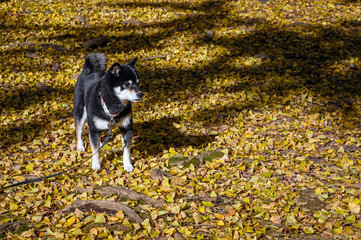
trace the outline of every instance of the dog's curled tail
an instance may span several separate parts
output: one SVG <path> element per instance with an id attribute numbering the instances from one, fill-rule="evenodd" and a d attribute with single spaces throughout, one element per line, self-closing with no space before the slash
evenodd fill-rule
<path id="1" fill-rule="evenodd" d="M 106 70 L 107 60 L 105 54 L 101 53 L 93 53 L 87 55 L 86 60 L 84 65 L 84 69 L 90 70 L 90 73 L 95 72 L 103 72 Z"/>

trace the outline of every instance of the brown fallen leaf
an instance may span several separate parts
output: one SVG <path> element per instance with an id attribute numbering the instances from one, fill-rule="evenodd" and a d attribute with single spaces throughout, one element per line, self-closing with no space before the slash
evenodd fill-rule
<path id="1" fill-rule="evenodd" d="M 354 187 L 357 188 L 361 188 L 361 183 L 357 183 L 353 184 Z"/>
<path id="2" fill-rule="evenodd" d="M 271 222 L 275 224 L 280 225 L 282 222 L 279 216 L 277 215 L 273 215 L 270 219 Z"/>
<path id="3" fill-rule="evenodd" d="M 214 33 L 212 30 L 207 30 L 205 33 L 204 40 L 207 42 L 209 42 L 213 40 L 215 34 Z"/>
<path id="4" fill-rule="evenodd" d="M 50 88 L 43 83 L 39 82 L 37 82 L 36 84 L 35 82 L 35 87 L 40 90 L 43 91 L 48 91 L 46 92 L 50 91 Z"/>
<path id="5" fill-rule="evenodd" d="M 60 65 L 58 62 L 55 62 L 52 67 L 52 70 L 55 72 L 59 69 Z"/>
<path id="6" fill-rule="evenodd" d="M 158 169 L 153 169 L 151 174 L 150 177 L 154 180 L 163 180 L 163 177 L 166 176 L 164 172 L 162 170 Z"/>
<path id="7" fill-rule="evenodd" d="M 87 21 L 88 20 L 84 17 L 80 15 L 76 15 L 75 18 L 79 23 L 85 24 Z"/>
<path id="8" fill-rule="evenodd" d="M 325 231 L 322 233 L 322 237 L 326 239 L 334 239 L 334 235 L 330 232 L 329 231 Z"/>

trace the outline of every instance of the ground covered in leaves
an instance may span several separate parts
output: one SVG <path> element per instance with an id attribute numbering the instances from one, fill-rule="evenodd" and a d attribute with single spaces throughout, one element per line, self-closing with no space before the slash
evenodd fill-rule
<path id="1" fill-rule="evenodd" d="M 62 171 L 89 157 L 90 149 L 86 133 L 87 153 L 76 152 L 74 121 L 71 114 L 73 89 L 86 55 L 91 52 L 106 52 L 110 63 L 130 61 L 135 56 L 139 56 L 138 71 L 145 96 L 142 101 L 134 105 L 134 135 L 132 156 L 135 169 L 130 175 L 123 170 L 120 135 L 116 136 L 102 152 L 102 171 L 94 172 L 88 163 L 75 171 L 41 182 L 5 190 L 0 193 L 0 238 L 164 239 L 361 239 L 361 174 L 361 133 L 360 129 L 361 101 L 361 5 L 359 1 L 335 0 L 301 1 L 265 0 L 256 1 L 250 0 L 229 1 L 223 0 L 187 0 L 45 1 L 4 1 L 0 2 L 0 114 L 0 186 Z"/>

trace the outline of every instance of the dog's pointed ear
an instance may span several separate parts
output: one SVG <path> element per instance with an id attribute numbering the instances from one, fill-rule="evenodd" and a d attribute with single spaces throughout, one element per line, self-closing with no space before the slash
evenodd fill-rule
<path id="1" fill-rule="evenodd" d="M 134 68 L 136 63 L 138 59 L 138 57 L 135 57 L 133 60 L 126 64 Z"/>
<path id="2" fill-rule="evenodd" d="M 120 64 L 116 63 L 109 69 L 111 70 L 109 70 L 111 74 L 117 77 L 119 76 L 119 74 L 122 70 L 122 66 Z"/>

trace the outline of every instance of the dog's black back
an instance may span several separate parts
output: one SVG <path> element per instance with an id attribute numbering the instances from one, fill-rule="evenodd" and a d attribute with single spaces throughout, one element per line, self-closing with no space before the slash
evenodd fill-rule
<path id="1" fill-rule="evenodd" d="M 86 107 L 86 102 L 90 102 L 89 96 L 95 93 L 96 95 L 99 90 L 99 83 L 102 77 L 104 77 L 107 63 L 106 62 L 106 58 L 104 54 L 89 54 L 86 58 L 83 68 L 82 72 L 78 78 L 74 91 L 74 107 L 73 112 L 74 116 L 83 116 L 85 105 Z M 97 104 L 94 105 L 97 107 Z"/>

